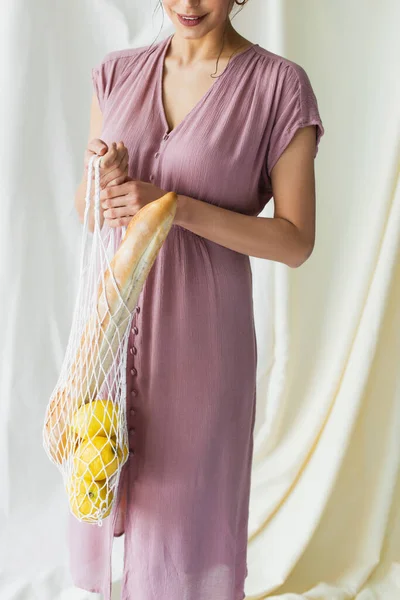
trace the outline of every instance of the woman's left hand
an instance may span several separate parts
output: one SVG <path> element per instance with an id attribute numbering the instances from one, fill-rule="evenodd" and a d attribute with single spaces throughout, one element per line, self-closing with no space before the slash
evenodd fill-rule
<path id="1" fill-rule="evenodd" d="M 100 191 L 100 201 L 104 211 L 104 223 L 111 227 L 116 227 L 127 226 L 135 214 L 146 205 L 166 194 L 166 191 L 150 183 L 145 182 L 127 177 L 125 182 L 119 185 L 112 185 Z"/>

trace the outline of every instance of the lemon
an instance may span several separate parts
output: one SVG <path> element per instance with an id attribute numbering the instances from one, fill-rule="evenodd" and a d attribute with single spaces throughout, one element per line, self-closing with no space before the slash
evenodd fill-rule
<path id="1" fill-rule="evenodd" d="M 119 406 L 111 400 L 105 399 L 98 399 L 82 405 L 74 414 L 71 421 L 71 430 L 82 439 L 92 438 L 96 436 L 115 436 L 118 428 L 119 414 Z"/>
<path id="2" fill-rule="evenodd" d="M 109 477 L 115 473 L 122 462 L 125 455 L 120 448 L 118 448 L 113 440 L 102 436 L 97 436 L 90 439 L 84 439 L 79 445 L 75 452 L 73 460 L 74 472 L 77 477 L 82 477 L 87 480 L 91 480 L 100 481 Z"/>
<path id="3" fill-rule="evenodd" d="M 100 482 L 92 481 L 90 482 L 82 478 L 72 476 L 67 483 L 66 487 L 68 495 L 70 507 L 74 515 L 80 519 L 85 521 L 92 522 L 100 516 L 104 518 L 110 514 L 114 495 L 112 490 L 109 487 L 106 481 Z M 102 511 L 105 511 L 102 515 Z"/>

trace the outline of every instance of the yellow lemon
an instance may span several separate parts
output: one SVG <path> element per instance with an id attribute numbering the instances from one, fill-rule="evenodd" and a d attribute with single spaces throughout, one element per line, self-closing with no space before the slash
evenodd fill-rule
<path id="1" fill-rule="evenodd" d="M 75 452 L 73 460 L 75 476 L 90 480 L 100 481 L 109 477 L 115 473 L 121 463 L 123 454 L 120 448 L 117 448 L 113 440 L 102 436 L 97 436 L 90 439 L 84 439 L 80 444 Z"/>
<path id="2" fill-rule="evenodd" d="M 119 406 L 111 400 L 105 399 L 98 399 L 82 405 L 74 414 L 71 421 L 71 429 L 82 439 L 92 438 L 96 436 L 102 436 L 106 437 L 115 435 L 118 427 L 119 415 Z"/>
<path id="3" fill-rule="evenodd" d="M 85 521 L 92 522 L 100 516 L 103 518 L 107 517 L 111 511 L 114 493 L 109 487 L 106 481 L 99 482 L 93 481 L 89 482 L 82 478 L 72 476 L 67 483 L 66 487 L 68 495 L 70 507 L 74 515 L 80 519 Z"/>

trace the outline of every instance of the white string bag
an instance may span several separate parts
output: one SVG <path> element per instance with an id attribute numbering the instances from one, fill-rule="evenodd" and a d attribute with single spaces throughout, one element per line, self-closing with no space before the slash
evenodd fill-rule
<path id="1" fill-rule="evenodd" d="M 114 228 L 100 228 L 100 158 L 95 155 L 89 161 L 80 262 L 80 278 L 70 334 L 60 375 L 47 407 L 45 423 L 43 430 L 43 444 L 48 457 L 61 471 L 71 511 L 79 520 L 96 523 L 101 527 L 103 519 L 110 514 L 118 485 L 122 468 L 128 457 L 128 439 L 126 417 L 126 369 L 127 347 L 133 312 L 124 302 L 109 264 L 119 245 L 120 233 Z M 94 217 L 95 223 L 91 243 L 89 244 L 88 227 L 93 163 L 96 158 L 95 169 Z M 106 272 L 118 298 L 111 310 L 106 292 Z"/>
<path id="2" fill-rule="evenodd" d="M 81 521 L 96 523 L 100 526 L 111 511 L 116 498 L 121 472 L 129 454 L 126 412 L 126 364 L 129 333 L 138 298 L 148 274 L 173 222 L 177 206 L 177 194 L 170 192 L 141 208 L 131 220 L 127 228 L 100 228 L 100 158 L 94 155 L 89 162 L 80 262 L 80 275 L 77 298 L 67 347 L 59 378 L 48 403 L 43 430 L 43 445 L 48 456 L 61 472 L 68 497 L 71 512 Z M 88 242 L 88 226 L 93 164 L 96 158 L 95 166 L 94 229 L 90 248 Z M 121 229 L 125 233 L 121 242 Z"/>

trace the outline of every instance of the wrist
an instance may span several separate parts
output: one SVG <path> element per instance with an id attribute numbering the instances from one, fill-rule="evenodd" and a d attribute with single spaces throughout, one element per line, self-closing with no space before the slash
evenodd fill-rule
<path id="1" fill-rule="evenodd" d="M 184 226 L 187 218 L 188 202 L 188 197 L 183 195 L 178 194 L 177 201 L 177 207 L 174 219 L 174 224 Z"/>

